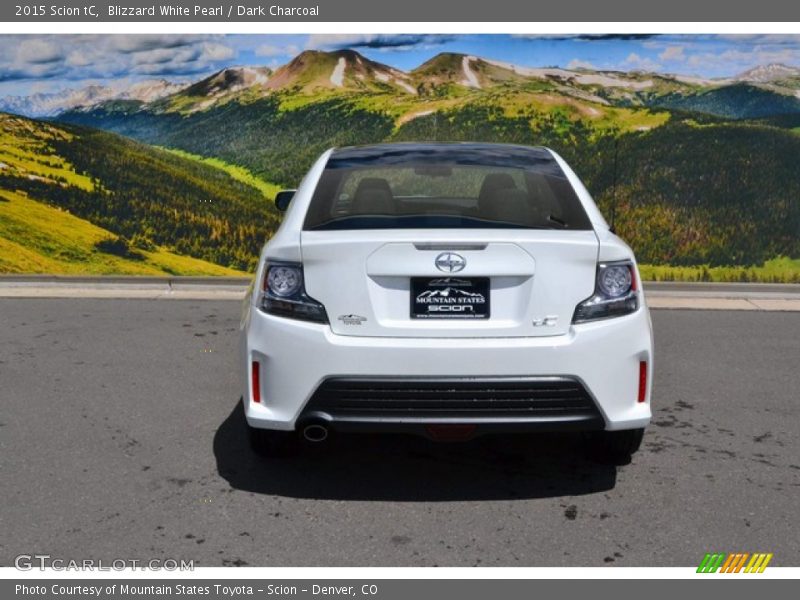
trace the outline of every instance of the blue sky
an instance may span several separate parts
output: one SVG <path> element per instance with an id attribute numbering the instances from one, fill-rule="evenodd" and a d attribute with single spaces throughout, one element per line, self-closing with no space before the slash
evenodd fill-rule
<path id="1" fill-rule="evenodd" d="M 256 65 L 279 66 L 304 49 L 330 50 L 352 48 L 375 60 L 403 69 L 412 69 L 439 52 L 461 52 L 531 67 L 543 66 L 578 67 L 626 71 L 643 70 L 706 77 L 727 77 L 761 64 L 776 63 L 800 66 L 800 35 L 724 35 L 594 36 L 442 35 L 317 34 L 306 35 L 0 35 L 0 96 L 50 92 L 92 84 L 119 84 L 158 78 L 179 81 L 196 80 L 225 66 L 238 65 Z"/>

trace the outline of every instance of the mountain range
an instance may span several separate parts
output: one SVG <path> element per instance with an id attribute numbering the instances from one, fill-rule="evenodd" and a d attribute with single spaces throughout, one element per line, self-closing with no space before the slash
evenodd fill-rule
<path id="1" fill-rule="evenodd" d="M 0 98 L 0 111 L 35 117 L 53 117 L 65 111 L 121 106 L 126 109 L 189 112 L 204 110 L 232 100 L 248 101 L 282 93 L 310 95 L 361 93 L 368 92 L 430 99 L 501 87 L 522 89 L 536 87 L 562 96 L 603 106 L 610 105 L 679 108 L 738 118 L 800 112 L 800 68 L 775 63 L 755 67 L 734 77 L 713 79 L 640 71 L 622 72 L 550 67 L 532 68 L 470 55 L 451 53 L 438 54 L 418 67 L 408 72 L 371 60 L 352 50 L 329 52 L 309 50 L 303 52 L 284 65 L 275 69 L 263 66 L 229 67 L 193 83 L 174 83 L 163 80 L 137 82 L 127 86 L 119 84 L 109 86 L 93 85 L 69 91 Z M 735 106 L 740 94 L 756 96 L 766 107 L 743 109 Z"/>
<path id="2" fill-rule="evenodd" d="M 26 96 L 7 96 L 0 99 L 0 112 L 12 113 L 32 117 L 53 117 L 67 110 L 92 107 L 111 100 L 128 100 L 145 103 L 176 93 L 187 86 L 160 79 L 143 81 L 127 85 L 91 85 L 77 89 L 45 93 L 38 93 Z"/>

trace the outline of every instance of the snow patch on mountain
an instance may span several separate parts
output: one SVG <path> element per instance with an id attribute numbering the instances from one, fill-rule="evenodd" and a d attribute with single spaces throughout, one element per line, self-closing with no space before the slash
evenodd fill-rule
<path id="1" fill-rule="evenodd" d="M 330 77 L 330 80 L 332 84 L 338 87 L 343 87 L 345 70 L 347 65 L 346 59 L 344 57 L 340 57 Z"/>
<path id="2" fill-rule="evenodd" d="M 406 91 L 411 94 L 415 94 L 416 95 L 418 93 L 416 89 L 412 86 L 404 81 L 397 79 L 394 82 Z"/>
<path id="3" fill-rule="evenodd" d="M 553 79 L 572 80 L 576 83 L 584 85 L 599 85 L 605 87 L 617 87 L 638 90 L 650 88 L 655 84 L 651 79 L 642 81 L 620 77 L 606 73 L 596 72 L 591 73 L 571 70 L 554 67 L 546 67 L 538 68 L 526 67 L 506 62 L 486 59 L 486 62 L 495 66 L 509 70 L 518 75 L 543 79 Z"/>
<path id="4" fill-rule="evenodd" d="M 408 113 L 400 117 L 398 121 L 398 125 L 402 125 L 415 119 L 432 114 L 436 111 L 433 110 L 426 110 L 417 112 Z"/>
<path id="5" fill-rule="evenodd" d="M 487 59 L 483 59 L 488 63 L 497 67 L 512 71 L 516 74 L 527 77 L 533 77 L 545 79 L 552 77 L 560 78 L 564 79 L 575 76 L 576 72 L 558 68 L 538 68 L 526 67 L 507 62 Z"/>
<path id="6" fill-rule="evenodd" d="M 462 60 L 462 69 L 464 76 L 463 84 L 469 87 L 480 89 L 481 86 L 477 76 L 474 71 L 472 71 L 470 63 L 477 58 L 473 56 L 464 56 Z"/>
<path id="7" fill-rule="evenodd" d="M 667 74 L 668 77 L 680 82 L 692 85 L 698 85 L 702 86 L 730 84 L 733 80 L 721 79 L 711 79 L 694 76 L 677 74 Z"/>
<path id="8" fill-rule="evenodd" d="M 617 87 L 638 90 L 647 89 L 653 87 L 654 83 L 651 79 L 639 81 L 640 80 L 625 79 L 602 73 L 596 73 L 594 74 L 578 74 L 574 77 L 577 83 L 587 85 L 599 85 L 603 87 Z"/>
<path id="9" fill-rule="evenodd" d="M 26 96 L 7 96 L 0 99 L 0 111 L 31 117 L 52 117 L 68 110 L 89 108 L 110 100 L 135 100 L 143 102 L 150 102 L 183 89 L 185 85 L 173 83 L 165 80 L 150 80 L 135 83 L 127 87 L 120 83 L 109 85 L 92 85 L 81 88 L 48 93 L 39 93 Z"/>
<path id="10" fill-rule="evenodd" d="M 39 93 L 28 96 L 8 96 L 0 99 L 0 111 L 34 117 L 50 117 L 69 109 L 96 104 L 114 98 L 116 92 L 111 87 L 94 85 L 76 90 L 69 90 L 52 93 Z"/>
<path id="11" fill-rule="evenodd" d="M 770 64 L 757 66 L 742 73 L 735 78 L 738 81 L 758 83 L 768 83 L 783 79 L 800 77 L 800 68 L 794 67 L 779 63 L 772 63 Z"/>

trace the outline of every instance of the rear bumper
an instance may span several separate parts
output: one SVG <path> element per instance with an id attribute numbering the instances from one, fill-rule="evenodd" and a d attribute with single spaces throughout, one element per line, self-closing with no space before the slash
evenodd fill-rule
<path id="1" fill-rule="evenodd" d="M 485 435 L 534 433 L 539 432 L 577 432 L 600 431 L 604 429 L 603 420 L 568 420 L 547 422 L 536 419 L 515 418 L 506 420 L 477 419 L 452 423 L 412 419 L 398 420 L 343 420 L 339 419 L 325 422 L 325 426 L 331 431 L 339 433 L 376 433 L 409 434 L 417 435 L 440 441 L 459 441 Z M 297 423 L 298 430 L 302 431 L 306 425 L 322 423 L 318 420 L 306 421 L 300 418 Z"/>
<path id="2" fill-rule="evenodd" d="M 520 432 L 536 430 L 595 430 L 604 428 L 604 421 L 595 401 L 580 381 L 566 377 L 446 378 L 389 377 L 371 378 L 335 377 L 323 381 L 306 404 L 297 421 L 301 430 L 306 424 L 319 423 L 339 431 L 372 431 L 417 433 L 435 437 L 432 427 L 438 425 L 469 425 L 475 434 L 497 432 Z"/>
<path id="3" fill-rule="evenodd" d="M 651 418 L 650 399 L 652 376 L 652 336 L 648 312 L 644 306 L 632 315 L 573 326 L 566 335 L 534 338 L 390 338 L 334 335 L 329 326 L 275 317 L 249 307 L 242 322 L 241 353 L 244 410 L 249 424 L 254 427 L 291 431 L 308 419 L 323 419 L 340 431 L 396 431 L 423 432 L 429 424 L 478 423 L 481 432 L 502 431 L 629 429 L 645 427 Z M 335 414 L 320 408 L 315 395 L 329 380 L 340 379 L 443 382 L 448 381 L 488 382 L 507 379 L 531 381 L 566 380 L 580 383 L 596 409 L 595 413 L 554 415 L 515 413 L 487 410 L 478 415 L 460 412 L 425 414 L 414 412 Z M 259 363 L 261 402 L 253 402 L 251 366 L 254 361 Z M 639 364 L 647 362 L 647 385 L 644 403 L 639 401 Z"/>

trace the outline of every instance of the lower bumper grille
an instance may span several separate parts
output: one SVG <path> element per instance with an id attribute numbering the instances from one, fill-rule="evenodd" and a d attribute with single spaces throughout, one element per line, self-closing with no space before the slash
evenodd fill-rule
<path id="1" fill-rule="evenodd" d="M 321 384 L 305 408 L 304 415 L 312 415 L 335 421 L 386 420 L 404 420 L 435 421 L 440 420 L 513 421 L 522 419 L 528 421 L 603 421 L 595 403 L 581 382 L 570 378 L 438 379 L 434 380 L 399 379 L 331 378 Z"/>

